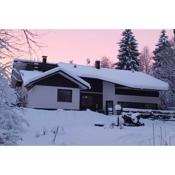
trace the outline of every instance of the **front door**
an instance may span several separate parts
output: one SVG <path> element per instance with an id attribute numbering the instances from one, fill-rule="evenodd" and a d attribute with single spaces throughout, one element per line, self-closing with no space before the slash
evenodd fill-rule
<path id="1" fill-rule="evenodd" d="M 113 110 L 114 106 L 112 99 L 111 101 L 106 101 L 106 114 L 109 115 L 113 115 L 113 112 L 114 108 Z"/>

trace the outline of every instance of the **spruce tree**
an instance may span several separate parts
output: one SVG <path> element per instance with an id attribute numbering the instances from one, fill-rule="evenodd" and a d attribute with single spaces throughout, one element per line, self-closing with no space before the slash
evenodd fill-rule
<path id="1" fill-rule="evenodd" d="M 165 47 L 160 53 L 159 57 L 161 61 L 160 67 L 158 67 L 155 69 L 153 69 L 153 72 L 155 77 L 164 81 L 168 83 L 169 84 L 169 88 L 168 91 L 164 91 L 160 92 L 161 101 L 162 107 L 168 108 L 167 107 L 175 106 L 175 49 L 171 47 Z"/>
<path id="2" fill-rule="evenodd" d="M 161 59 L 162 55 L 160 54 L 163 54 L 164 50 L 166 50 L 167 47 L 170 47 L 170 44 L 168 40 L 168 36 L 166 35 L 166 31 L 164 30 L 162 30 L 157 44 L 156 43 L 156 47 L 154 51 L 153 52 L 154 56 L 153 57 L 154 62 L 153 67 L 154 73 L 156 73 L 156 70 L 160 68 L 163 60 Z"/>
<path id="3" fill-rule="evenodd" d="M 166 107 L 170 106 L 174 106 L 175 104 L 175 62 L 175 48 L 172 47 L 168 39 L 168 37 L 165 30 L 162 30 L 161 33 L 158 43 L 156 46 L 156 49 L 153 51 L 154 55 L 153 60 L 154 58 L 153 71 L 153 75 L 157 78 L 162 80 L 168 83 L 169 84 L 169 88 L 168 91 L 164 91 L 160 92 L 161 103 L 162 107 L 168 108 Z"/>
<path id="4" fill-rule="evenodd" d="M 117 67 L 115 68 L 119 69 L 128 70 L 133 70 L 138 71 L 139 69 L 139 62 L 138 57 L 139 55 L 137 42 L 133 33 L 130 29 L 125 29 L 122 34 L 122 38 L 120 42 L 119 43 L 119 50 L 118 59 L 118 63 L 116 63 Z"/>

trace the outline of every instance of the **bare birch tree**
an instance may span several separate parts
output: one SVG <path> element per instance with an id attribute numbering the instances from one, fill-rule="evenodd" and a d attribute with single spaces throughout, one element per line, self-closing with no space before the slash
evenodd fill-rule
<path id="1" fill-rule="evenodd" d="M 140 71 L 142 71 L 148 74 L 150 73 L 151 69 L 152 62 L 152 58 L 150 54 L 149 48 L 146 46 L 143 48 L 143 50 L 140 55 L 139 63 Z"/>
<path id="2" fill-rule="evenodd" d="M 18 134 L 22 131 L 22 129 L 21 125 L 24 121 L 18 110 L 15 105 L 17 97 L 16 94 L 15 90 L 10 87 L 9 84 L 9 76 L 11 72 L 11 64 L 5 62 L 9 58 L 13 58 L 16 54 L 23 53 L 29 53 L 30 56 L 35 53 L 35 49 L 36 47 L 40 47 L 36 41 L 35 39 L 36 35 L 29 30 L 24 29 L 22 30 L 9 30 L 1 29 L 0 32 L 0 145 L 12 145 L 17 144 L 17 142 L 20 138 Z"/>
<path id="3" fill-rule="evenodd" d="M 106 68 L 111 68 L 112 66 L 112 62 L 109 57 L 105 56 L 101 58 L 101 67 Z"/>
<path id="4" fill-rule="evenodd" d="M 25 29 L 16 30 L 12 30 L 0 29 L 0 58 L 7 58 L 11 57 L 13 58 L 18 54 L 20 54 L 25 53 L 30 55 L 31 56 L 34 54 L 36 54 L 36 50 L 42 46 L 36 41 L 38 36 L 39 35 L 29 30 Z"/>

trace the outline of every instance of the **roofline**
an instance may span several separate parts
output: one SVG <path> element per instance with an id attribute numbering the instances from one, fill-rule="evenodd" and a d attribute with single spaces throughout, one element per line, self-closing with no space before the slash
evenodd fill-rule
<path id="1" fill-rule="evenodd" d="M 75 83 L 79 85 L 79 84 L 83 87 L 85 87 L 85 89 L 89 89 L 89 87 L 78 80 L 67 73 L 65 72 L 61 69 L 57 71 L 42 77 L 37 79 L 30 82 L 25 85 L 26 88 L 32 88 L 35 84 L 36 83 L 39 81 L 49 77 L 56 74 L 60 72 L 60 73 L 64 74 L 74 80 Z M 78 78 L 80 78 L 79 76 Z"/>
<path id="2" fill-rule="evenodd" d="M 91 89 L 89 87 L 78 80 L 71 76 L 67 73 L 62 70 L 59 71 L 62 72 L 64 74 L 65 74 L 76 81 L 78 81 L 81 85 L 85 86 L 87 89 Z M 77 77 L 81 79 L 79 76 Z M 86 82 L 85 79 L 84 81 Z"/>
<path id="3" fill-rule="evenodd" d="M 21 61 L 21 62 L 34 63 L 44 63 L 41 61 L 32 60 L 20 58 L 16 58 L 12 61 L 14 62 Z M 58 64 L 57 63 L 47 62 L 46 64 L 58 66 Z"/>
<path id="4" fill-rule="evenodd" d="M 169 84 L 163 80 L 161 80 L 153 76 L 140 71 L 134 71 L 134 73 L 141 73 L 152 78 L 156 78 L 154 79 L 161 81 L 161 87 L 152 87 L 150 88 L 147 86 L 148 87 L 140 86 L 135 87 L 135 86 L 131 84 L 129 85 L 125 83 L 119 82 L 121 81 L 115 82 L 111 80 L 110 81 L 110 77 L 108 77 L 108 80 L 104 78 L 102 78 L 99 76 L 97 75 L 95 78 L 94 76 L 89 74 L 83 73 L 83 70 L 82 72 L 77 74 L 76 73 L 74 74 L 80 77 L 87 78 L 92 78 L 92 79 L 94 78 L 105 81 L 110 82 L 114 84 L 120 84 L 124 86 L 130 87 L 131 88 L 135 88 L 149 90 L 166 91 L 169 89 Z M 73 66 L 74 64 L 72 65 L 69 63 L 59 62 L 58 65 L 59 66 L 66 69 L 68 68 L 69 71 L 69 67 L 63 66 L 65 65 L 69 65 Z M 77 69 L 82 66 L 88 68 L 92 69 L 96 69 L 95 67 L 84 65 L 77 64 L 74 65 L 77 65 L 77 66 L 76 70 Z M 131 72 L 131 70 L 126 70 L 116 69 L 112 69 L 115 70 L 120 71 Z M 97 69 L 100 70 L 103 69 L 108 70 L 112 70 L 109 68 L 99 68 L 101 69 Z M 71 71 L 73 70 L 71 66 Z"/>
<path id="5" fill-rule="evenodd" d="M 102 78 L 98 77 L 86 76 L 81 75 L 81 76 L 78 77 L 87 78 L 96 79 L 108 82 L 113 84 L 117 84 L 127 87 L 137 89 L 151 90 L 162 91 L 167 91 L 169 88 L 169 86 L 167 82 L 161 80 L 156 78 L 158 80 L 162 81 L 162 82 L 167 84 L 167 88 L 166 89 L 164 88 L 152 88 L 138 87 L 129 86 L 125 84 L 119 82 L 117 83 L 110 80 L 106 80 Z"/>
<path id="6" fill-rule="evenodd" d="M 69 74 L 62 70 L 62 67 L 61 69 L 57 71 L 47 75 L 38 79 L 34 80 L 29 83 L 26 84 L 25 87 L 29 87 L 31 84 L 31 86 L 37 82 L 41 80 L 56 74 L 59 72 L 63 73 L 64 74 L 74 80 L 77 85 L 76 81 L 77 82 L 82 86 L 83 86 L 87 89 L 91 89 L 89 87 L 81 82 L 75 78 L 73 77 Z M 160 89 L 156 88 L 150 88 L 138 87 L 134 87 L 130 86 L 120 83 L 116 83 L 109 80 L 105 80 L 101 78 L 97 77 L 96 78 L 87 76 L 80 76 L 76 75 L 77 77 L 81 79 L 81 77 L 84 78 L 88 78 L 97 79 L 108 82 L 115 84 L 119 84 L 127 87 L 137 89 L 152 90 L 161 91 L 165 91 L 169 89 L 165 89 L 161 88 Z"/>

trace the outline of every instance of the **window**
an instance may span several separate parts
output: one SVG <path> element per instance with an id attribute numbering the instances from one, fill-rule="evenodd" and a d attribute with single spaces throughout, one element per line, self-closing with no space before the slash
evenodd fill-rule
<path id="1" fill-rule="evenodd" d="M 119 100 L 118 104 L 119 104 L 124 108 L 130 108 L 145 109 L 158 109 L 158 105 L 153 103 L 143 103 L 129 102 L 120 102 Z"/>
<path id="2" fill-rule="evenodd" d="M 57 94 L 57 101 L 60 102 L 72 102 L 72 90 L 62 89 L 58 89 Z"/>
<path id="3" fill-rule="evenodd" d="M 140 96 L 156 97 L 159 97 L 159 93 L 158 91 L 144 90 L 131 89 L 125 88 L 127 89 L 123 88 L 118 88 L 118 86 L 115 90 L 115 94 L 123 95 L 127 95 Z"/>

